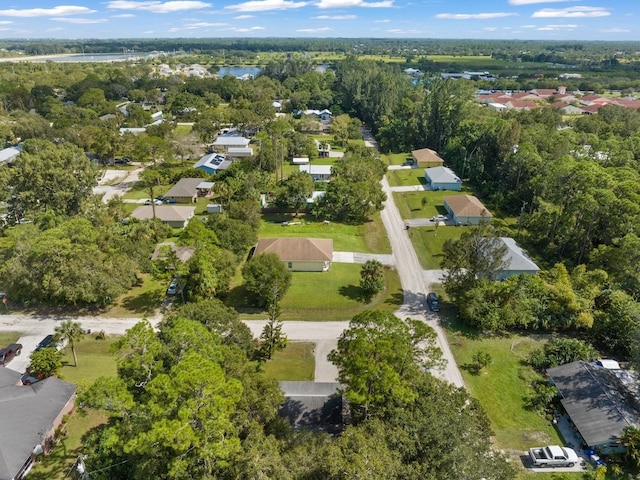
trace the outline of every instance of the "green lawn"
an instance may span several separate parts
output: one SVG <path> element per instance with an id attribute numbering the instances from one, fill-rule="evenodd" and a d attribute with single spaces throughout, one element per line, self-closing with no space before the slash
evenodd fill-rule
<path id="1" fill-rule="evenodd" d="M 426 181 L 424 177 L 424 168 L 410 168 L 412 169 L 394 170 L 390 170 L 387 172 L 387 176 L 390 186 L 405 186 L 424 185 Z"/>
<path id="2" fill-rule="evenodd" d="M 138 274 L 139 278 L 139 283 L 116 300 L 109 309 L 100 314 L 100 316 L 109 317 L 130 317 L 153 316 L 162 303 L 165 297 L 165 292 L 170 280 L 168 279 L 155 277 L 149 274 Z"/>
<path id="3" fill-rule="evenodd" d="M 5 348 L 3 347 L 10 345 L 8 344 L 16 343 L 19 338 L 20 338 L 21 334 L 20 332 L 0 332 L 0 348 Z"/>
<path id="4" fill-rule="evenodd" d="M 437 230 L 435 226 L 429 227 L 415 227 L 410 229 L 409 234 L 411 240 L 421 265 L 423 269 L 431 270 L 441 268 L 440 264 L 443 256 L 442 247 L 447 239 L 458 239 L 466 227 L 459 227 L 438 225 Z"/>
<path id="5" fill-rule="evenodd" d="M 423 191 L 401 192 L 393 192 L 394 200 L 403 219 L 424 218 L 430 218 L 437 214 L 448 214 L 444 208 L 444 197 L 467 194 L 472 195 L 472 190 L 464 188 L 460 191 L 435 191 L 429 190 Z M 423 198 L 426 198 L 426 205 L 422 205 Z"/>
<path id="6" fill-rule="evenodd" d="M 403 292 L 396 270 L 385 270 L 385 289 L 372 299 L 371 303 L 363 303 L 361 290 L 359 285 L 361 265 L 353 264 L 332 263 L 330 270 L 326 272 L 292 272 L 292 281 L 291 286 L 281 302 L 281 319 L 288 320 L 331 321 L 348 320 L 358 313 L 367 309 L 377 309 L 393 312 L 403 303 Z M 245 307 L 249 304 L 246 291 L 241 284 L 242 280 L 239 274 L 234 281 L 235 285 L 225 302 L 240 311 L 242 319 L 255 319 L 266 318 L 266 313 L 261 309 Z"/>
<path id="7" fill-rule="evenodd" d="M 280 381 L 313 381 L 314 377 L 315 361 L 313 351 L 315 347 L 315 343 L 293 342 L 289 342 L 284 350 L 275 353 L 272 359 L 264 364 L 264 373 L 265 377 L 274 379 Z"/>
<path id="8" fill-rule="evenodd" d="M 371 221 L 363 225 L 349 225 L 337 222 L 331 222 L 327 223 L 314 221 L 311 216 L 302 214 L 297 217 L 286 215 L 265 215 L 259 234 L 261 238 L 288 237 L 332 238 L 334 242 L 333 248 L 337 251 L 351 251 L 363 253 L 390 253 L 390 247 L 387 240 L 383 239 L 384 230 L 378 215 Z M 282 221 L 301 222 L 293 225 L 283 226 Z"/>
<path id="9" fill-rule="evenodd" d="M 85 411 L 77 410 L 71 415 L 67 425 L 66 434 L 54 448 L 52 453 L 35 466 L 29 474 L 29 479 L 43 480 L 57 479 L 61 480 L 65 478 L 73 464 L 82 450 L 82 436 L 92 428 L 102 424 L 108 419 L 104 412 L 91 410 Z M 73 360 L 69 346 L 64 351 L 63 362 L 65 363 L 59 375 L 67 381 L 79 385 L 80 389 L 101 376 L 116 376 L 116 370 L 115 357 L 108 353 L 111 344 L 115 341 L 115 337 L 108 337 L 104 340 L 96 340 L 94 335 L 86 335 L 76 346 L 78 361 L 78 368 L 73 367 Z"/>
<path id="10" fill-rule="evenodd" d="M 404 152 L 402 153 L 395 153 L 383 154 L 381 155 L 382 159 L 386 161 L 390 165 L 401 165 L 412 158 L 411 152 L 408 153 Z"/>

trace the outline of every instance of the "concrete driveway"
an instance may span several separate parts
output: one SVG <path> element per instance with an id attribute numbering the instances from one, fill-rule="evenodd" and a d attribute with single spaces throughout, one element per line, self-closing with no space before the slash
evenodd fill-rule
<path id="1" fill-rule="evenodd" d="M 394 259 L 392 255 L 384 254 L 370 254 L 354 252 L 342 252 L 334 251 L 333 253 L 332 262 L 341 263 L 350 263 L 363 264 L 370 260 L 378 260 L 382 265 L 394 266 Z"/>
<path id="2" fill-rule="evenodd" d="M 15 357 L 6 367 L 11 369 L 20 373 L 25 373 L 30 361 L 30 356 L 33 352 L 38 344 L 46 335 L 36 334 L 21 336 L 17 342 L 18 343 L 22 344 L 23 348 L 20 356 Z M 53 329 L 52 331 L 48 333 L 53 333 Z"/>

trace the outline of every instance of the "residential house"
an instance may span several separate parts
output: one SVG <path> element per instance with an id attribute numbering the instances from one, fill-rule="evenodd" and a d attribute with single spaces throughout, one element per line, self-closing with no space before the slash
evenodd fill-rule
<path id="1" fill-rule="evenodd" d="M 184 228 L 193 217 L 196 207 L 190 206 L 158 205 L 159 206 L 145 205 L 135 209 L 131 215 L 134 218 L 142 221 L 145 220 L 153 219 L 153 212 L 155 208 L 155 218 L 168 225 L 174 228 Z"/>
<path id="2" fill-rule="evenodd" d="M 503 280 L 509 277 L 521 274 L 528 274 L 535 275 L 540 269 L 530 258 L 527 254 L 516 242 L 513 238 L 507 237 L 500 237 L 499 240 L 507 249 L 507 250 L 503 259 L 505 266 L 504 270 L 497 273 L 496 278 L 498 280 Z"/>
<path id="3" fill-rule="evenodd" d="M 247 148 L 250 142 L 250 140 L 244 137 L 235 135 L 223 135 L 216 138 L 212 145 L 213 148 L 227 152 L 231 148 Z"/>
<path id="4" fill-rule="evenodd" d="M 232 161 L 222 154 L 216 153 L 210 153 L 203 156 L 199 161 L 195 163 L 194 168 L 205 172 L 209 174 L 215 174 L 219 171 L 226 170 L 232 163 Z"/>
<path id="5" fill-rule="evenodd" d="M 441 166 L 424 169 L 426 182 L 432 190 L 449 190 L 460 191 L 461 189 L 462 181 L 452 170 L 447 167 Z"/>
<path id="6" fill-rule="evenodd" d="M 262 253 L 275 253 L 286 265 L 289 270 L 296 271 L 320 272 L 329 270 L 333 255 L 333 239 L 305 238 L 268 238 L 259 240 L 254 255 Z"/>
<path id="7" fill-rule="evenodd" d="M 54 432 L 62 422 L 62 418 L 74 409 L 76 386 L 54 377 L 50 377 L 30 385 L 21 385 L 21 373 L 6 368 L 0 368 L 0 461 L 0 480 L 18 480 L 23 478 L 31 468 L 37 455 L 49 451 L 53 444 Z"/>
<path id="8" fill-rule="evenodd" d="M 299 165 L 299 169 L 301 172 L 305 172 L 311 175 L 314 181 L 323 181 L 328 182 L 330 179 L 332 171 L 332 165 Z"/>
<path id="9" fill-rule="evenodd" d="M 244 158 L 253 156 L 253 149 L 250 147 L 229 147 L 227 150 L 227 156 L 231 159 Z"/>
<path id="10" fill-rule="evenodd" d="M 348 422 L 349 416 L 347 403 L 340 392 L 341 384 L 334 382 L 290 381 L 280 381 L 279 385 L 284 394 L 285 400 L 281 406 L 279 412 L 280 417 L 286 419 L 294 429 L 307 429 L 324 431 L 334 434 L 340 433 Z"/>
<path id="11" fill-rule="evenodd" d="M 444 160 L 441 158 L 437 152 L 431 149 L 427 148 L 411 151 L 413 160 L 416 164 L 425 167 L 432 167 L 441 166 L 444 164 Z"/>
<path id="12" fill-rule="evenodd" d="M 206 180 L 203 178 L 182 178 L 164 195 L 165 199 L 173 200 L 177 203 L 195 203 L 198 197 L 206 195 L 207 192 L 197 188 Z"/>
<path id="13" fill-rule="evenodd" d="M 307 157 L 294 157 L 292 160 L 293 165 L 300 165 L 309 164 L 309 158 Z"/>
<path id="14" fill-rule="evenodd" d="M 176 245 L 174 242 L 162 242 L 157 244 L 151 257 L 151 260 L 166 260 L 168 257 L 168 252 L 172 251 L 176 254 L 177 259 L 184 263 L 188 261 L 195 253 L 195 249 L 190 247 Z"/>
<path id="15" fill-rule="evenodd" d="M 625 450 L 619 443 L 619 438 L 626 426 L 637 426 L 640 422 L 640 404 L 638 400 L 637 379 L 634 373 L 624 370 L 614 370 L 606 367 L 604 362 L 592 363 L 577 361 L 547 370 L 551 383 L 558 389 L 561 404 L 584 443 L 582 446 L 604 453 L 620 453 Z"/>
<path id="16" fill-rule="evenodd" d="M 128 133 L 135 135 L 137 135 L 146 132 L 146 128 L 144 127 L 124 127 L 119 129 L 119 131 L 120 135 L 124 135 Z"/>
<path id="17" fill-rule="evenodd" d="M 330 157 L 331 155 L 331 145 L 327 142 L 321 142 L 317 140 L 315 140 L 316 145 L 318 150 L 318 153 L 319 157 L 323 158 Z"/>
<path id="18" fill-rule="evenodd" d="M 476 197 L 469 195 L 457 195 L 444 197 L 444 209 L 450 214 L 454 224 L 469 225 L 477 225 L 484 221 L 490 221 L 492 215 L 480 201 Z"/>

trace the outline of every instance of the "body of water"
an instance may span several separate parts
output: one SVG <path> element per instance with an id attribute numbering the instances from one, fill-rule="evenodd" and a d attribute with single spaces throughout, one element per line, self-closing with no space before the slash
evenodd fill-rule
<path id="1" fill-rule="evenodd" d="M 221 76 L 231 75 L 237 77 L 242 77 L 245 75 L 257 76 L 263 69 L 260 67 L 223 67 L 218 70 L 218 75 Z"/>

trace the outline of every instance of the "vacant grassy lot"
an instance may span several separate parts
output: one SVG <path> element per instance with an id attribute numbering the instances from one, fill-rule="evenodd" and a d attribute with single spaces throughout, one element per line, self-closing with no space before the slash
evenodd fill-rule
<path id="1" fill-rule="evenodd" d="M 331 321 L 348 320 L 361 311 L 368 309 L 377 309 L 394 312 L 402 303 L 403 295 L 399 278 L 395 270 L 385 270 L 385 289 L 372 299 L 371 303 L 363 303 L 362 292 L 359 286 L 361 265 L 353 264 L 332 263 L 330 270 L 326 272 L 293 272 L 292 283 L 280 306 L 282 310 L 281 319 L 288 320 Z M 250 304 L 239 273 L 234 280 L 235 285 L 226 300 L 227 304 L 237 309 L 243 319 L 255 319 L 266 318 L 266 314 L 262 309 L 246 307 Z"/>
<path id="2" fill-rule="evenodd" d="M 261 238 L 290 237 L 333 238 L 335 251 L 351 251 L 363 253 L 390 253 L 390 247 L 379 215 L 375 215 L 373 219 L 364 225 L 349 225 L 337 222 L 320 222 L 313 220 L 311 216 L 302 214 L 295 217 L 288 215 L 265 215 L 259 234 Z M 294 222 L 301 222 L 292 225 L 282 226 L 283 221 Z"/>
<path id="3" fill-rule="evenodd" d="M 165 297 L 165 293 L 169 283 L 170 279 L 158 278 L 148 274 L 140 273 L 138 284 L 118 298 L 109 309 L 100 314 L 100 316 L 107 317 L 132 317 L 153 316 L 160 307 Z"/>
<path id="4" fill-rule="evenodd" d="M 440 265 L 443 257 L 442 248 L 446 240 L 451 239 L 458 239 L 466 227 L 445 226 L 441 225 L 437 227 L 415 227 L 410 229 L 409 234 L 411 240 L 421 265 L 423 269 L 431 270 L 434 269 L 441 269 Z"/>
<path id="5" fill-rule="evenodd" d="M 412 169 L 390 170 L 387 172 L 387 176 L 390 186 L 412 186 L 423 185 L 427 182 L 424 177 L 424 168 L 410 168 Z"/>
<path id="6" fill-rule="evenodd" d="M 64 479 L 80 453 L 82 449 L 82 436 L 92 428 L 102 424 L 108 419 L 104 412 L 91 410 L 85 411 L 77 410 L 70 418 L 67 424 L 66 434 L 56 446 L 51 455 L 46 457 L 30 472 L 29 477 L 39 480 Z M 115 341 L 115 337 L 108 337 L 104 340 L 96 340 L 93 335 L 86 335 L 76 346 L 78 361 L 78 367 L 73 367 L 73 360 L 69 346 L 64 351 L 63 361 L 64 365 L 59 375 L 65 380 L 75 384 L 82 388 L 101 376 L 116 376 L 116 370 L 115 357 L 109 353 L 110 345 Z"/>
<path id="7" fill-rule="evenodd" d="M 404 152 L 402 153 L 395 153 L 383 154 L 381 155 L 382 159 L 386 161 L 390 165 L 401 165 L 412 158 L 411 153 Z"/>
<path id="8" fill-rule="evenodd" d="M 313 381 L 314 377 L 315 361 L 313 351 L 315 347 L 315 343 L 293 342 L 289 342 L 284 350 L 275 353 L 272 359 L 264 364 L 264 376 L 280 381 Z"/>

